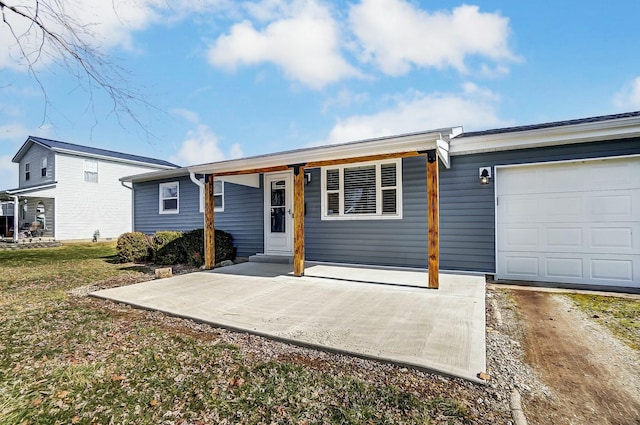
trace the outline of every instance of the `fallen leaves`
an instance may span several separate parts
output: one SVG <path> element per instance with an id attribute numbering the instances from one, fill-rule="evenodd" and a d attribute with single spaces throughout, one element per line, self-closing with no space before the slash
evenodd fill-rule
<path id="1" fill-rule="evenodd" d="M 245 380 L 243 378 L 239 377 L 230 378 L 228 382 L 231 387 L 240 387 L 244 384 Z"/>

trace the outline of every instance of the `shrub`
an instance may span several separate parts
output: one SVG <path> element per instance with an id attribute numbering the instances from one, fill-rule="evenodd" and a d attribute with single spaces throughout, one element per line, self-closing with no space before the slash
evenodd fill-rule
<path id="1" fill-rule="evenodd" d="M 148 236 L 141 232 L 130 232 L 122 234 L 118 239 L 117 244 L 117 254 L 121 263 L 146 261 L 150 259 L 152 251 L 151 250 L 151 246 Z"/>
<path id="2" fill-rule="evenodd" d="M 187 264 L 199 267 L 204 264 L 204 229 L 197 229 L 184 233 L 180 241 L 184 254 L 183 261 Z M 226 260 L 235 260 L 235 249 L 232 242 L 233 240 L 232 235 L 221 230 L 215 229 L 215 258 L 217 263 Z"/>
<path id="3" fill-rule="evenodd" d="M 179 239 L 183 236 L 182 232 L 174 231 L 158 231 L 153 237 L 152 244 L 154 256 L 154 261 L 159 264 L 168 265 L 180 263 L 184 263 L 184 254 Z"/>
<path id="4" fill-rule="evenodd" d="M 204 229 L 196 229 L 185 233 L 184 233 L 180 241 L 184 255 L 184 262 L 189 265 L 199 267 L 204 264 Z"/>

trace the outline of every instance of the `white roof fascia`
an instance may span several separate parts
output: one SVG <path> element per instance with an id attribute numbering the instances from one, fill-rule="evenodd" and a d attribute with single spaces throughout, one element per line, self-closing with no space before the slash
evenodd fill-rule
<path id="1" fill-rule="evenodd" d="M 450 143 L 447 137 L 443 138 L 441 135 L 436 142 L 436 146 L 438 154 L 438 156 L 445 167 L 448 169 L 450 168 L 450 157 L 449 153 L 450 147 Z"/>
<path id="2" fill-rule="evenodd" d="M 42 185 L 38 186 L 34 186 L 16 189 L 9 190 L 5 190 L 4 192 L 9 195 L 18 195 L 23 193 L 27 193 L 42 190 L 52 188 L 56 186 L 58 182 L 51 182 L 53 183 L 49 183 Z"/>
<path id="3" fill-rule="evenodd" d="M 437 141 L 443 132 L 450 133 L 451 129 L 432 132 L 406 135 L 333 145 L 308 148 L 239 159 L 192 166 L 187 167 L 190 172 L 203 173 L 220 173 L 274 167 L 292 164 L 302 164 L 311 162 L 368 156 L 382 154 L 388 154 L 435 149 Z"/>
<path id="4" fill-rule="evenodd" d="M 176 168 L 165 170 L 154 171 L 122 177 L 119 180 L 122 182 L 140 182 L 156 180 L 163 179 L 167 179 L 185 176 L 189 176 L 189 170 L 184 167 L 180 168 Z"/>
<path id="5" fill-rule="evenodd" d="M 458 155 L 519 149 L 563 145 L 605 140 L 631 138 L 640 136 L 640 117 L 628 117 L 603 121 L 545 128 L 465 137 L 451 139 L 450 150 L 450 155 Z"/>

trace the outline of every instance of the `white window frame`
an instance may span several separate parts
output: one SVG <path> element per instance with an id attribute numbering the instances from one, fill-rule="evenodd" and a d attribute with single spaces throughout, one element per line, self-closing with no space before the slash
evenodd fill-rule
<path id="1" fill-rule="evenodd" d="M 30 179 L 30 163 L 25 163 L 24 166 L 24 177 L 25 181 L 29 181 Z"/>
<path id="2" fill-rule="evenodd" d="M 224 212 L 224 206 L 225 202 L 224 195 L 224 189 L 225 183 L 224 181 L 214 181 L 214 196 L 221 196 L 221 206 L 214 208 L 214 212 Z M 205 195 L 203 186 L 200 186 L 199 191 L 199 212 L 204 214 L 204 199 Z M 215 192 L 215 182 L 221 182 L 221 191 L 218 193 Z M 204 183 L 204 179 L 199 180 Z"/>
<path id="3" fill-rule="evenodd" d="M 48 160 L 46 156 L 42 158 L 41 163 L 41 177 L 47 178 L 47 172 Z"/>
<path id="4" fill-rule="evenodd" d="M 379 220 L 402 219 L 403 215 L 402 184 L 402 158 L 392 160 L 386 160 L 357 163 L 323 167 L 321 169 L 321 220 Z M 348 168 L 353 168 L 374 165 L 376 168 L 376 214 L 344 214 L 344 170 Z M 396 164 L 396 214 L 382 214 L 382 199 L 381 164 Z M 327 215 L 327 170 L 334 170 L 339 169 L 339 190 L 340 206 L 338 214 Z M 391 189 L 395 187 L 386 187 L 383 189 Z"/>
<path id="5" fill-rule="evenodd" d="M 84 182 L 91 183 L 98 183 L 99 181 L 99 161 L 95 160 L 84 159 L 83 166 L 83 178 Z M 95 181 L 89 180 L 87 178 L 87 173 L 94 174 L 95 174 Z M 95 171 L 93 171 L 93 167 L 88 167 L 87 165 L 90 164 L 95 164 Z"/>
<path id="6" fill-rule="evenodd" d="M 159 214 L 179 214 L 179 207 L 180 203 L 179 201 L 180 193 L 180 188 L 179 181 L 175 181 L 171 182 L 159 183 Z M 171 197 L 163 198 L 163 188 L 167 187 L 171 187 L 176 186 L 176 197 Z M 164 210 L 164 200 L 169 200 L 172 199 L 176 199 L 176 209 Z"/>

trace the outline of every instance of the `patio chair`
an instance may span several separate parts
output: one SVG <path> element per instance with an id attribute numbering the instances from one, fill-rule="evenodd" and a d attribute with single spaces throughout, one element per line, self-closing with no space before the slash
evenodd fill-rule
<path id="1" fill-rule="evenodd" d="M 29 237 L 42 237 L 42 236 L 44 232 L 41 226 L 41 223 L 36 221 L 37 222 L 32 222 L 30 226 L 28 231 L 29 233 Z"/>

